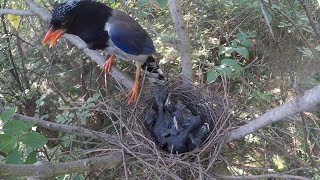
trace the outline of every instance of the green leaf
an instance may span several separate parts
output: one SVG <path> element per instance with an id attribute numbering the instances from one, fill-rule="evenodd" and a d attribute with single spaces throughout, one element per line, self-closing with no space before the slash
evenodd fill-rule
<path id="1" fill-rule="evenodd" d="M 11 136 L 3 134 L 0 134 L 0 151 L 3 152 L 7 153 L 12 150 L 16 148 L 17 147 L 17 143 L 15 139 Z"/>
<path id="2" fill-rule="evenodd" d="M 210 69 L 207 73 L 207 81 L 209 84 L 213 82 L 217 79 L 219 75 L 214 69 Z"/>
<path id="3" fill-rule="evenodd" d="M 249 50 L 248 52 L 247 48 L 243 47 L 238 47 L 240 48 L 236 48 L 235 51 L 237 52 L 246 59 L 250 58 L 249 57 Z"/>
<path id="4" fill-rule="evenodd" d="M 147 4 L 147 0 L 138 0 L 135 5 L 138 7 L 142 7 L 146 5 Z"/>
<path id="5" fill-rule="evenodd" d="M 37 162 L 37 152 L 34 151 L 30 153 L 29 154 L 26 159 L 26 162 L 24 163 L 29 164 L 33 164 Z"/>
<path id="6" fill-rule="evenodd" d="M 165 8 L 167 4 L 168 0 L 156 0 L 156 1 L 161 8 Z"/>
<path id="7" fill-rule="evenodd" d="M 11 109 L 5 110 L 0 116 L 0 118 L 4 123 L 11 119 L 15 114 L 15 109 L 13 108 Z"/>
<path id="8" fill-rule="evenodd" d="M 232 68 L 231 68 L 228 66 L 223 64 L 218 67 L 215 67 L 215 70 L 219 72 L 219 73 L 224 75 L 229 76 L 231 75 L 233 71 Z"/>
<path id="9" fill-rule="evenodd" d="M 6 157 L 6 163 L 9 164 L 23 164 L 23 163 L 20 152 L 18 150 L 14 149 L 15 150 L 10 151 Z"/>
<path id="10" fill-rule="evenodd" d="M 225 54 L 225 56 L 230 56 L 231 53 L 235 51 L 234 48 L 228 47 L 220 47 L 218 53 L 219 56 Z"/>
<path id="11" fill-rule="evenodd" d="M 231 46 L 236 48 L 237 47 L 239 46 L 237 45 L 241 42 L 237 39 L 235 39 L 231 41 Z"/>
<path id="12" fill-rule="evenodd" d="M 241 33 L 237 33 L 236 36 L 236 38 L 241 41 L 242 40 L 246 39 L 248 37 L 247 33 L 239 32 Z"/>
<path id="13" fill-rule="evenodd" d="M 28 146 L 35 148 L 40 148 L 48 142 L 46 141 L 48 141 L 46 137 L 39 133 L 35 132 L 30 132 L 28 133 L 23 136 L 22 135 L 21 142 L 27 145 Z"/>
<path id="14" fill-rule="evenodd" d="M 12 26 L 13 26 L 17 31 L 21 20 L 21 17 L 16 15 L 10 14 L 8 14 L 7 17 Z"/>
<path id="15" fill-rule="evenodd" d="M 28 129 L 31 128 L 37 124 L 34 122 L 25 122 L 24 124 L 26 125 Z"/>
<path id="16" fill-rule="evenodd" d="M 145 11 L 140 11 L 140 16 L 145 17 L 147 17 L 148 13 Z"/>
<path id="17" fill-rule="evenodd" d="M 24 123 L 20 121 L 16 120 L 12 120 L 7 122 L 3 125 L 3 132 L 8 135 L 15 136 L 19 136 L 21 135 L 28 130 L 28 126 Z"/>
<path id="18" fill-rule="evenodd" d="M 251 40 L 247 39 L 246 39 L 242 41 L 241 40 L 241 45 L 242 45 L 246 47 L 252 47 L 252 45 L 253 45 Z"/>
<path id="19" fill-rule="evenodd" d="M 240 66 L 238 61 L 228 58 L 225 58 L 227 59 L 223 59 L 221 62 L 221 65 L 225 65 L 230 67 L 231 69 L 237 73 L 240 73 L 238 72 L 242 71 L 242 67 Z"/>
<path id="20" fill-rule="evenodd" d="M 236 64 L 238 64 L 238 62 L 234 60 L 229 58 L 226 58 L 222 60 L 221 63 L 222 64 L 229 65 L 227 66 L 232 66 Z"/>
<path id="21" fill-rule="evenodd" d="M 80 176 L 79 174 L 75 176 L 73 180 L 85 180 L 85 179 L 81 174 Z"/>

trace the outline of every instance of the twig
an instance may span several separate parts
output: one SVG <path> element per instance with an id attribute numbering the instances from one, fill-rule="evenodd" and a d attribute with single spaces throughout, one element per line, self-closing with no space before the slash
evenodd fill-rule
<path id="1" fill-rule="evenodd" d="M 313 111 L 319 108 L 320 102 L 320 85 L 317 86 L 305 92 L 301 97 L 297 97 L 292 100 L 277 107 L 262 115 L 256 119 L 245 125 L 241 126 L 236 129 L 232 130 L 227 138 L 226 142 L 230 142 L 234 140 L 239 139 L 247 135 L 257 131 L 257 130 L 270 124 L 278 121 L 282 120 L 287 117 L 305 111 Z"/>
<path id="2" fill-rule="evenodd" d="M 262 1 L 263 0 L 259 0 L 259 2 L 260 8 L 265 20 L 265 24 L 266 23 L 268 27 L 272 37 L 274 40 L 275 42 L 276 40 L 274 34 L 274 33 L 270 24 L 268 21 L 267 15 L 265 11 L 264 4 Z"/>
<path id="3" fill-rule="evenodd" d="M 239 179 L 245 180 L 243 179 L 250 180 L 255 179 L 259 179 L 276 178 L 294 179 L 305 180 L 312 180 L 309 178 L 307 178 L 299 176 L 284 174 L 266 174 L 262 175 L 258 175 L 242 176 L 232 176 L 218 175 L 216 176 L 222 179 L 230 179 L 234 180 Z"/>
<path id="4" fill-rule="evenodd" d="M 308 138 L 309 136 L 309 132 L 307 128 L 307 125 L 304 113 L 302 112 L 301 111 L 300 115 L 303 127 L 304 139 L 305 146 L 306 148 L 306 152 L 308 155 L 310 159 L 311 163 L 312 166 L 317 169 L 318 172 L 320 172 L 319 166 L 317 165 L 316 161 L 313 156 L 312 153 L 309 142 Z M 296 93 L 298 97 L 302 95 L 303 93 L 301 86 L 299 83 L 296 83 L 295 88 L 294 88 Z"/>
<path id="5" fill-rule="evenodd" d="M 313 30 L 318 37 L 320 37 L 320 31 L 318 27 L 317 29 L 316 23 L 311 14 L 310 9 L 308 3 L 304 0 L 299 0 L 301 4 L 303 7 L 304 11 L 305 11 L 308 18 L 311 26 Z"/>
<path id="6" fill-rule="evenodd" d="M 275 10 L 278 12 L 290 22 L 294 27 L 297 31 L 300 36 L 306 44 L 314 56 L 316 60 L 317 59 L 319 62 L 320 60 L 320 59 L 319 59 L 317 54 L 313 48 L 312 47 L 308 40 L 304 35 L 301 30 L 294 22 L 290 17 L 280 10 L 278 9 Z"/>

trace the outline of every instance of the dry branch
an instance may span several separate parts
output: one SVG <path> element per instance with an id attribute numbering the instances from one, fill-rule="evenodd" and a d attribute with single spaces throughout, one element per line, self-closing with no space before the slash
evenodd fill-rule
<path id="1" fill-rule="evenodd" d="M 314 111 L 318 109 L 319 109 L 320 103 L 320 85 L 317 86 L 307 91 L 301 96 L 299 96 L 290 101 L 279 106 L 260 116 L 256 119 L 245 125 L 241 126 L 240 127 L 236 129 L 231 131 L 226 141 L 230 142 L 234 140 L 239 139 L 247 135 L 257 131 L 257 130 L 266 126 L 272 123 L 285 119 L 285 118 L 298 113 L 305 111 Z"/>
<path id="2" fill-rule="evenodd" d="M 99 157 L 90 158 L 79 160 L 60 163 L 40 162 L 39 160 L 37 163 L 30 165 L 18 165 L 4 164 L 0 164 L 0 178 L 15 177 L 13 178 L 29 176 L 27 177 L 36 177 L 40 179 L 44 179 L 51 176 L 56 176 L 60 175 L 87 171 L 101 168 L 105 169 L 109 169 L 114 167 L 118 165 L 122 161 L 122 157 L 121 152 L 113 152 L 110 154 L 105 156 Z"/>
<path id="3" fill-rule="evenodd" d="M 74 45 L 83 50 L 83 52 L 87 55 L 94 61 L 102 68 L 104 63 L 106 59 L 106 57 L 102 56 L 98 51 L 94 51 L 87 48 L 85 42 L 83 41 L 78 37 L 73 35 L 65 34 L 63 37 L 65 38 L 74 44 Z M 32 0 L 25 0 L 26 3 L 29 7 L 31 12 L 32 12 L 40 17 L 43 21 L 48 22 L 50 21 L 51 17 L 44 9 L 39 6 Z M 117 81 L 121 83 L 129 89 L 133 86 L 133 81 L 128 77 L 120 70 L 114 66 L 113 66 L 111 71 L 110 73 Z"/>
<path id="4" fill-rule="evenodd" d="M 170 0 L 168 1 L 169 5 L 169 8 L 173 21 L 175 29 L 176 32 L 178 37 L 180 50 L 182 73 L 184 79 L 185 80 L 183 81 L 188 83 L 193 81 L 192 69 L 191 58 L 189 37 L 188 33 L 187 28 L 183 19 L 181 12 L 180 0 Z"/>

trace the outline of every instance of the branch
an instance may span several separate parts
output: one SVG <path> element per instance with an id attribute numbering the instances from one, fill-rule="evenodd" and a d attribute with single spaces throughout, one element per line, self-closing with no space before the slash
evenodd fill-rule
<path id="1" fill-rule="evenodd" d="M 291 179 L 308 180 L 312 180 L 309 178 L 299 176 L 284 174 L 265 174 L 263 175 L 257 175 L 241 176 L 229 176 L 221 175 L 217 175 L 218 178 L 225 179 L 230 179 L 234 180 L 241 179 L 241 180 L 246 179 L 246 180 L 259 179 L 276 178 L 285 179 Z"/>
<path id="2" fill-rule="evenodd" d="M 290 17 L 280 10 L 281 9 L 276 8 L 275 10 L 281 14 L 284 18 L 288 20 L 297 31 L 300 36 L 302 39 L 306 44 L 314 56 L 315 59 L 319 61 L 320 61 L 320 58 L 318 58 L 318 55 L 314 49 L 311 45 L 308 39 L 306 38 L 301 30 L 302 29 L 298 27 Z"/>
<path id="3" fill-rule="evenodd" d="M 13 15 L 24 16 L 33 16 L 35 15 L 32 11 L 28 10 L 20 10 L 4 9 L 0 9 L 0 15 L 13 14 Z"/>
<path id="4" fill-rule="evenodd" d="M 274 41 L 278 41 L 275 39 L 275 36 L 271 26 L 269 22 L 268 23 L 268 18 L 265 10 L 263 1 L 261 0 L 259 0 L 259 3 L 261 11 L 265 20 L 265 22 L 268 27 L 272 37 Z"/>
<path id="5" fill-rule="evenodd" d="M 58 163 L 42 162 L 38 161 L 37 163 L 30 165 L 18 165 L 4 164 L 0 164 L 0 178 L 19 177 L 24 177 L 26 176 L 39 178 L 44 179 L 51 176 L 55 176 L 67 174 L 87 171 L 101 168 L 108 169 L 115 167 L 118 164 L 122 162 L 122 156 L 121 152 L 114 152 L 108 155 L 100 157 L 89 158 L 80 160 L 72 161 L 62 163 Z"/>
<path id="6" fill-rule="evenodd" d="M 185 83 L 193 82 L 192 66 L 191 62 L 190 43 L 189 37 L 186 26 L 181 13 L 180 0 L 170 0 L 168 1 L 169 5 L 169 9 L 173 20 L 175 30 L 177 34 L 179 41 L 180 53 L 181 59 L 182 73 L 184 80 Z"/>
<path id="7" fill-rule="evenodd" d="M 231 141 L 239 139 L 247 135 L 255 132 L 259 129 L 264 127 L 272 123 L 280 121 L 289 116 L 305 111 L 314 111 L 319 108 L 320 102 L 320 85 L 317 86 L 307 91 L 301 96 L 299 96 L 290 101 L 279 106 L 262 115 L 261 116 L 245 125 L 241 126 L 238 128 L 230 132 L 228 138 L 227 136 L 226 142 L 231 142 Z"/>
<path id="8" fill-rule="evenodd" d="M 102 68 L 103 68 L 104 63 L 107 59 L 98 52 L 99 51 L 94 51 L 87 48 L 85 43 L 83 40 L 76 36 L 68 34 L 65 34 L 63 37 L 70 41 L 72 43 L 80 49 L 94 61 Z M 133 81 L 127 76 L 119 69 L 113 65 L 110 75 L 112 75 L 117 81 L 121 83 L 129 89 L 133 86 Z M 43 21 L 48 22 L 50 21 L 51 17 L 44 9 L 39 6 L 32 0 L 25 0 L 26 3 L 29 7 L 31 12 L 32 12 L 40 17 Z"/>
<path id="9" fill-rule="evenodd" d="M 117 145 L 118 143 L 118 138 L 114 136 L 100 132 L 91 130 L 85 128 L 68 125 L 65 125 L 47 121 L 42 120 L 38 118 L 32 117 L 27 116 L 19 114 L 14 114 L 14 118 L 24 122 L 31 122 L 36 124 L 37 126 L 45 128 L 56 131 L 73 134 L 77 135 L 91 138 L 107 142 L 111 144 Z M 0 103 L 0 114 L 5 111 L 5 110 Z"/>
<path id="10" fill-rule="evenodd" d="M 301 5 L 303 6 L 304 11 L 305 11 L 308 18 L 311 26 L 317 36 L 320 37 L 320 31 L 318 27 L 317 29 L 316 23 L 311 14 L 310 9 L 308 3 L 304 0 L 299 0 Z"/>

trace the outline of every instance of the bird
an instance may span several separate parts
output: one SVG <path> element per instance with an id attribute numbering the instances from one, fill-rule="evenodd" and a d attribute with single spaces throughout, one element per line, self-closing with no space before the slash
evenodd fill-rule
<path id="1" fill-rule="evenodd" d="M 119 10 L 114 9 L 100 2 L 88 0 L 67 0 L 56 7 L 52 12 L 52 17 L 50 23 L 50 28 L 43 39 L 42 44 L 45 45 L 50 41 L 50 49 L 64 33 L 71 34 L 79 36 L 86 44 L 89 49 L 96 50 L 102 50 L 111 56 L 104 64 L 103 68 L 106 74 L 110 72 L 116 58 L 129 62 L 134 60 L 136 68 L 134 84 L 127 96 L 129 105 L 137 100 L 139 88 L 139 78 L 141 69 L 145 69 L 150 78 L 155 82 L 164 79 L 163 73 L 153 56 L 156 52 L 153 42 L 149 34 L 140 26 L 136 20 L 127 14 Z"/>

